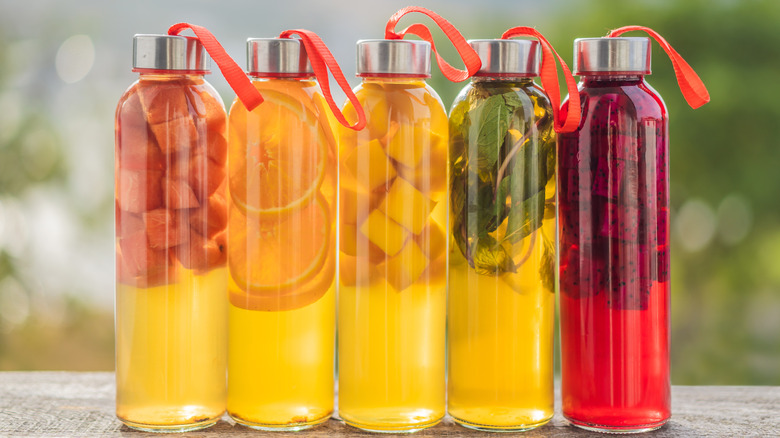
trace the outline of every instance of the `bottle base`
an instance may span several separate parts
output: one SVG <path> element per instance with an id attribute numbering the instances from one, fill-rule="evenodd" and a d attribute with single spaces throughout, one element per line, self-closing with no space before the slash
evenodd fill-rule
<path id="1" fill-rule="evenodd" d="M 454 422 L 463 427 L 474 430 L 485 432 L 521 432 L 533 430 L 548 423 L 552 417 L 550 417 L 538 422 L 528 424 L 510 425 L 492 425 L 473 422 L 461 419 L 454 416 L 451 416 Z"/>
<path id="2" fill-rule="evenodd" d="M 389 421 L 385 423 L 375 422 L 377 423 L 363 423 L 345 418 L 342 416 L 341 418 L 344 423 L 352 427 L 368 432 L 394 434 L 402 434 L 418 432 L 436 425 L 442 421 L 442 417 L 430 421 L 415 423 L 407 423 L 393 422 Z"/>
<path id="3" fill-rule="evenodd" d="M 629 434 L 650 432 L 658 429 L 665 425 L 668 421 L 668 418 L 658 422 L 633 426 L 611 426 L 582 422 L 566 417 L 565 417 L 572 425 L 582 429 L 594 432 L 614 434 Z"/>
<path id="4" fill-rule="evenodd" d="M 214 425 L 218 422 L 219 418 L 217 418 L 185 424 L 163 425 L 139 423 L 120 418 L 118 419 L 126 426 L 132 429 L 139 431 L 157 433 L 175 433 L 190 432 L 208 428 Z"/>
<path id="5" fill-rule="evenodd" d="M 236 423 L 248 428 L 256 430 L 275 432 L 273 431 L 286 432 L 295 432 L 309 429 L 319 425 L 327 421 L 331 417 L 329 415 L 310 421 L 291 422 L 283 424 L 261 423 L 247 420 L 229 413 L 230 416 Z"/>

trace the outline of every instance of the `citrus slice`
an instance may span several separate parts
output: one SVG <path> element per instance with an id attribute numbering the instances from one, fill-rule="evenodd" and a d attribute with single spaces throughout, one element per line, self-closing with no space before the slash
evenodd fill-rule
<path id="1" fill-rule="evenodd" d="M 251 216 L 245 216 L 232 203 L 229 214 L 229 245 L 228 262 L 232 278 L 242 290 L 250 292 L 268 292 L 301 284 L 319 273 L 331 247 L 331 224 L 327 202 L 319 195 L 313 202 L 286 217 L 268 221 Z"/>
<path id="2" fill-rule="evenodd" d="M 328 153 L 328 141 L 318 125 L 318 120 L 310 103 L 300 102 L 289 95 L 271 90 L 262 90 L 264 102 L 250 113 L 231 116 L 230 163 L 229 183 L 232 199 L 242 212 L 259 215 L 262 219 L 270 219 L 288 214 L 308 204 L 317 192 L 325 176 Z"/>

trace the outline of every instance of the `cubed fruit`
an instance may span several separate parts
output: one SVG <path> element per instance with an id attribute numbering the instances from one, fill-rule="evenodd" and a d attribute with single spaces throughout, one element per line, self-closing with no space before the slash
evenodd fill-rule
<path id="1" fill-rule="evenodd" d="M 625 162 L 615 159 L 609 159 L 604 156 L 597 157 L 597 167 L 594 174 L 593 187 L 593 193 L 613 200 L 617 200 L 620 194 L 625 168 Z"/>
<path id="2" fill-rule="evenodd" d="M 126 237 L 137 232 L 145 230 L 145 226 L 142 218 L 140 214 L 136 214 L 129 212 L 120 210 L 117 205 L 115 209 L 115 216 L 116 236 L 120 238 Z"/>
<path id="3" fill-rule="evenodd" d="M 389 111 L 384 89 L 379 86 L 373 86 L 373 84 L 364 84 L 362 88 L 357 93 L 357 98 L 363 106 L 366 114 L 367 122 L 366 127 L 373 138 L 380 138 L 385 136 L 390 125 L 389 116 Z M 355 114 L 354 120 L 358 120 Z M 350 109 L 354 112 L 354 108 Z"/>
<path id="4" fill-rule="evenodd" d="M 158 123 L 149 125 L 161 150 L 166 154 L 178 153 L 197 146 L 198 142 L 198 133 L 192 117 L 186 115 Z"/>
<path id="5" fill-rule="evenodd" d="M 442 192 L 446 189 L 447 179 L 447 145 L 446 144 L 434 145 L 429 149 L 429 154 L 421 159 L 421 164 L 415 168 L 411 168 L 399 163 L 396 168 L 399 175 L 422 192 L 430 196 L 436 192 Z M 445 141 L 444 138 L 436 141 Z"/>
<path id="6" fill-rule="evenodd" d="M 400 125 L 397 132 L 390 138 L 386 148 L 387 155 L 399 163 L 410 168 L 416 168 L 421 162 L 424 155 L 429 154 L 433 139 L 433 134 L 426 128 L 405 123 Z"/>
<path id="7" fill-rule="evenodd" d="M 393 179 L 396 175 L 395 169 L 385 153 L 379 140 L 372 140 L 367 143 L 361 144 L 359 143 L 356 148 L 349 152 L 343 163 L 345 168 L 361 187 L 368 190 L 372 190 L 386 184 Z"/>
<path id="8" fill-rule="evenodd" d="M 360 231 L 373 243 L 388 255 L 392 256 L 398 253 L 404 246 L 410 234 L 407 230 L 378 210 L 373 210 L 360 227 Z"/>
<path id="9" fill-rule="evenodd" d="M 602 224 L 600 232 L 602 236 L 610 237 L 626 241 L 637 241 L 639 221 L 639 211 L 637 207 L 628 205 L 619 205 L 609 202 L 604 203 L 605 210 L 602 216 Z"/>
<path id="10" fill-rule="evenodd" d="M 141 104 L 139 95 L 136 88 L 127 97 L 119 110 L 117 115 L 118 117 L 117 123 L 121 126 L 129 128 L 141 128 L 146 129 L 147 125 L 145 112 Z"/>
<path id="11" fill-rule="evenodd" d="M 116 150 L 119 167 L 128 170 L 164 170 L 166 165 L 165 159 L 153 136 L 148 133 L 146 126 L 142 128 L 134 127 L 127 127 L 121 126 L 118 133 L 118 141 Z"/>
<path id="12" fill-rule="evenodd" d="M 146 119 L 150 125 L 160 124 L 172 119 L 189 116 L 189 107 L 184 84 L 180 81 L 171 81 L 167 83 L 163 83 L 155 81 L 146 81 L 142 80 L 139 84 L 138 89 L 141 104 L 146 114 Z"/>
<path id="13" fill-rule="evenodd" d="M 143 218 L 150 249 L 163 249 L 179 245 L 188 241 L 190 236 L 189 227 L 187 223 L 181 223 L 181 219 L 177 213 L 171 210 L 161 208 L 144 213 Z"/>
<path id="14" fill-rule="evenodd" d="M 117 171 L 116 186 L 117 202 L 121 210 L 137 213 L 148 211 L 163 206 L 163 197 L 161 184 L 163 175 L 161 171 L 143 171 L 125 170 L 120 167 Z"/>
<path id="15" fill-rule="evenodd" d="M 388 282 L 398 291 L 402 291 L 415 282 L 426 269 L 428 267 L 429 261 L 416 242 L 410 241 L 397 255 L 388 260 L 385 266 L 387 275 Z"/>
<path id="16" fill-rule="evenodd" d="M 370 263 L 366 263 L 364 259 L 343 254 L 339 256 L 339 275 L 340 282 L 343 286 L 350 287 L 360 286 L 363 287 L 368 286 L 378 281 L 381 275 L 379 270 L 376 265 Z"/>
<path id="17" fill-rule="evenodd" d="M 195 231 L 201 235 L 211 238 L 217 233 L 225 229 L 227 225 L 227 211 L 226 202 L 223 196 L 217 192 L 208 198 L 207 202 L 202 205 L 198 208 L 190 211 L 189 220 L 190 227 Z"/>
<path id="18" fill-rule="evenodd" d="M 440 100 L 432 94 L 426 93 L 423 97 L 428 109 L 430 110 L 430 122 L 431 130 L 439 133 L 441 137 L 446 139 L 448 128 L 448 120 L 446 112 Z"/>
<path id="19" fill-rule="evenodd" d="M 226 233 L 222 232 L 218 234 L 212 239 L 208 239 L 195 232 L 191 232 L 188 242 L 179 245 L 176 249 L 176 256 L 184 268 L 198 271 L 202 271 L 214 268 L 225 264 L 227 259 Z"/>
<path id="20" fill-rule="evenodd" d="M 399 178 L 394 181 L 387 194 L 384 200 L 380 205 L 378 209 L 383 212 L 389 217 L 410 231 L 415 234 L 420 234 L 428 219 L 431 212 L 437 203 L 431 200 L 404 179 Z"/>
<path id="21" fill-rule="evenodd" d="M 149 247 L 145 231 L 141 230 L 119 240 L 117 250 L 117 277 L 121 283 L 136 285 L 140 287 L 150 287 L 164 283 L 164 276 L 173 278 L 172 265 L 167 251 L 154 249 Z"/>
<path id="22" fill-rule="evenodd" d="M 585 254 L 591 254 L 590 250 L 581 253 L 576 246 L 561 246 L 560 267 L 560 291 L 574 298 L 589 297 L 595 296 L 605 288 L 607 275 L 605 263 L 603 259 L 597 256 L 593 258 L 588 258 Z"/>
<path id="23" fill-rule="evenodd" d="M 201 205 L 186 180 L 173 178 L 166 178 L 164 181 L 164 197 L 166 207 L 170 209 L 183 209 L 196 208 Z"/>
<path id="24" fill-rule="evenodd" d="M 386 258 L 386 254 L 378 247 L 370 241 L 367 237 L 360 233 L 355 225 L 347 224 L 342 224 L 340 231 L 340 244 L 339 249 L 343 254 L 361 259 L 364 264 L 367 260 L 375 264 L 383 262 Z"/>
<path id="25" fill-rule="evenodd" d="M 225 179 L 226 171 L 224 167 L 209 159 L 206 155 L 201 154 L 189 157 L 188 174 L 186 177 L 195 195 L 201 202 L 216 191 Z"/>
<path id="26" fill-rule="evenodd" d="M 433 221 L 429 221 L 420 234 L 414 236 L 415 240 L 429 259 L 435 259 L 445 254 L 446 250 L 446 237 L 444 231 L 440 225 Z"/>
<path id="27" fill-rule="evenodd" d="M 341 222 L 354 225 L 362 222 L 369 213 L 379 205 L 384 198 L 385 193 L 384 190 L 379 190 L 370 192 L 360 188 L 353 190 L 343 187 L 340 190 L 340 196 L 339 205 Z"/>
<path id="28" fill-rule="evenodd" d="M 207 139 L 207 149 L 206 153 L 208 157 L 220 166 L 224 166 L 227 160 L 227 140 L 223 131 L 225 130 L 217 130 L 210 128 L 209 129 L 206 135 Z"/>

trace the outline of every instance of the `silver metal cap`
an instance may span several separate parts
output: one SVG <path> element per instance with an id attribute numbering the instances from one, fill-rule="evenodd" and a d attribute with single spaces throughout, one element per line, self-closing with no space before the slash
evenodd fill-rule
<path id="1" fill-rule="evenodd" d="M 358 40 L 357 45 L 357 75 L 362 76 L 369 76 L 373 74 L 385 75 L 390 74 L 429 77 L 431 73 L 431 44 L 425 41 L 409 40 L 382 40 Z"/>
<path id="2" fill-rule="evenodd" d="M 474 76 L 490 76 L 494 75 L 503 76 L 538 76 L 540 67 L 539 42 L 532 40 L 523 40 L 485 39 L 483 40 L 469 40 L 468 42 L 477 53 L 482 63 L 481 69 Z"/>
<path id="3" fill-rule="evenodd" d="M 133 68 L 141 69 L 172 70 L 210 71 L 210 59 L 204 47 L 197 38 L 170 35 L 138 34 L 133 37 Z"/>
<path id="4" fill-rule="evenodd" d="M 643 37 L 603 37 L 601 38 L 584 38 L 576 39 L 574 43 L 574 57 L 573 74 L 578 75 L 583 73 L 606 72 L 618 72 L 651 74 L 651 47 L 649 38 Z"/>
<path id="5" fill-rule="evenodd" d="M 248 38 L 247 43 L 247 70 L 250 75 L 266 74 L 303 75 L 313 74 L 312 67 L 304 47 L 300 40 L 288 38 Z"/>

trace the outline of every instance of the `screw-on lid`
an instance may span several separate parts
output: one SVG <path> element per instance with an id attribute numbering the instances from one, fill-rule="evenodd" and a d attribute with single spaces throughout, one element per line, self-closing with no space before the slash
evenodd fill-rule
<path id="1" fill-rule="evenodd" d="M 619 72 L 647 74 L 651 74 L 651 48 L 649 38 L 641 37 L 604 37 L 600 38 L 584 38 L 576 39 L 574 43 L 574 62 L 573 71 L 575 75 L 603 72 Z"/>
<path id="2" fill-rule="evenodd" d="M 313 75 L 313 71 L 304 46 L 298 39 L 284 38 L 248 38 L 247 43 L 247 68 L 250 75 L 272 74 L 293 75 Z"/>
<path id="3" fill-rule="evenodd" d="M 210 60 L 204 47 L 198 38 L 169 35 L 136 34 L 133 39 L 133 68 L 140 69 L 167 70 L 200 71 L 206 72 L 210 70 Z"/>
<path id="4" fill-rule="evenodd" d="M 431 72 L 431 45 L 428 41 L 406 40 L 388 40 L 358 40 L 357 45 L 357 75 L 362 76 L 370 76 L 374 74 L 383 75 L 396 75 L 429 77 Z"/>
<path id="5" fill-rule="evenodd" d="M 538 76 L 540 67 L 539 43 L 534 40 L 484 39 L 486 40 L 468 40 L 469 43 L 479 56 L 482 66 L 475 76 Z"/>

